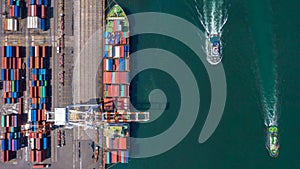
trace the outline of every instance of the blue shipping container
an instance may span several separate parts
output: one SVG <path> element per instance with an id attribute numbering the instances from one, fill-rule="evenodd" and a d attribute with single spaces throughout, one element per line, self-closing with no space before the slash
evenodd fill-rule
<path id="1" fill-rule="evenodd" d="M 20 10 L 19 6 L 14 6 L 14 16 L 18 18 L 20 17 L 20 13 L 19 8 Z"/>
<path id="2" fill-rule="evenodd" d="M 12 148 L 11 141 L 9 140 L 7 140 L 8 146 L 8 150 L 12 150 Z"/>
<path id="3" fill-rule="evenodd" d="M 5 76 L 6 74 L 5 69 L 2 69 L 1 72 L 1 80 L 5 81 L 3 80 L 5 80 Z"/>
<path id="4" fill-rule="evenodd" d="M 35 47 L 31 46 L 30 47 L 30 57 L 33 57 L 34 49 L 33 48 Z M 33 64 L 33 63 L 32 62 L 32 64 Z"/>
<path id="5" fill-rule="evenodd" d="M 121 71 L 125 71 L 125 59 L 121 58 L 120 57 L 119 64 L 119 70 Z"/>
<path id="6" fill-rule="evenodd" d="M 16 87 L 15 89 L 17 93 L 18 91 L 19 93 L 19 80 L 17 80 L 16 82 L 15 80 Z"/>
<path id="7" fill-rule="evenodd" d="M 46 20 L 45 19 L 41 19 L 41 30 L 45 31 L 46 29 Z"/>
<path id="8" fill-rule="evenodd" d="M 44 0 L 44 4 L 46 8 L 47 7 L 49 6 L 49 1 L 48 0 Z"/>
<path id="9" fill-rule="evenodd" d="M 2 141 L 2 151 L 8 150 L 7 149 L 7 140 L 5 139 L 3 140 Z"/>
<path id="10" fill-rule="evenodd" d="M 18 116 L 14 116 L 14 122 L 15 126 L 13 127 L 17 127 L 18 125 Z"/>
<path id="11" fill-rule="evenodd" d="M 14 80 L 14 69 L 10 69 L 10 80 Z"/>
<path id="12" fill-rule="evenodd" d="M 47 143 L 48 145 L 47 141 L 47 137 L 44 137 L 43 140 L 43 149 L 47 149 Z"/>

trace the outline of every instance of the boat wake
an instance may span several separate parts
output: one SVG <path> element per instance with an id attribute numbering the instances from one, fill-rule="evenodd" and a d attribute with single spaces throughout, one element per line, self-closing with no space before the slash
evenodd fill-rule
<path id="1" fill-rule="evenodd" d="M 265 118 L 264 122 L 267 127 L 270 126 L 278 126 L 278 122 L 277 124 L 278 118 L 278 114 L 277 110 L 278 104 L 277 90 L 275 89 L 274 88 L 273 92 L 268 95 L 266 92 L 263 92 L 263 106 L 265 113 Z M 273 86 L 276 87 L 276 84 Z"/>
<path id="2" fill-rule="evenodd" d="M 221 35 L 223 26 L 226 24 L 227 20 L 227 11 L 224 4 L 223 0 L 203 0 L 203 12 L 201 13 L 197 5 L 195 7 L 199 16 L 199 20 L 207 33 L 208 34 L 219 34 L 220 37 Z M 196 5 L 197 4 L 197 0 L 195 0 Z"/>

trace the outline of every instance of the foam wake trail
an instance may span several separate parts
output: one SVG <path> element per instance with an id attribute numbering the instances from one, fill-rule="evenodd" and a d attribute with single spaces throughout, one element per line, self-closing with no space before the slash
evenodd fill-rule
<path id="1" fill-rule="evenodd" d="M 261 87 L 263 102 L 263 109 L 265 116 L 265 126 L 277 125 L 278 117 L 277 106 L 278 108 L 277 85 L 277 74 L 275 65 L 275 61 L 273 41 L 273 35 L 271 25 L 271 17 L 270 13 L 272 12 L 268 9 L 268 5 L 265 0 L 253 0 L 248 2 L 250 11 L 249 14 L 251 26 L 252 33 L 255 42 L 256 52 L 258 56 L 258 60 L 259 76 Z"/>
<path id="2" fill-rule="evenodd" d="M 196 9 L 199 16 L 199 20 L 207 33 L 210 34 L 218 34 L 221 36 L 223 27 L 227 21 L 227 13 L 223 0 L 203 0 L 203 8 L 201 13 L 200 10 L 199 11 L 197 0 L 195 0 L 196 5 L 195 6 Z"/>

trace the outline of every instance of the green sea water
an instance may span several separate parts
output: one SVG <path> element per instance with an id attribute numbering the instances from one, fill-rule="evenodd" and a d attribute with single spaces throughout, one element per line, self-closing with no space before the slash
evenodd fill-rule
<path id="1" fill-rule="evenodd" d="M 153 157 L 138 159 L 130 159 L 129 164 L 124 165 L 120 164 L 113 167 L 123 169 L 127 168 L 134 169 L 250 169 L 254 168 L 273 169 L 293 169 L 300 168 L 298 161 L 300 151 L 299 142 L 300 122 L 300 100 L 300 53 L 298 47 L 300 43 L 299 37 L 300 19 L 298 12 L 300 8 L 300 1 L 294 0 L 228 0 L 223 3 L 227 10 L 228 20 L 224 27 L 222 36 L 223 44 L 223 64 L 226 75 L 227 85 L 227 95 L 226 106 L 220 124 L 212 136 L 204 144 L 199 144 L 198 137 L 205 121 L 210 105 L 211 93 L 209 78 L 204 66 L 196 55 L 186 46 L 173 38 L 152 34 L 147 34 L 131 37 L 131 48 L 132 52 L 148 48 L 160 48 L 173 52 L 185 62 L 192 71 L 197 81 L 201 95 L 201 104 L 196 122 L 192 129 L 185 138 L 176 146 L 167 152 Z M 180 92 L 177 85 L 170 75 L 158 70 L 145 70 L 133 79 L 131 86 L 131 97 L 133 104 L 148 102 L 148 96 L 152 89 L 160 89 L 165 92 L 168 102 L 168 107 L 160 118 L 149 124 L 136 124 L 132 126 L 135 131 L 131 134 L 135 137 L 147 137 L 159 134 L 171 126 L 175 119 L 180 105 Z M 197 6 L 202 13 L 202 1 L 186 0 L 119 0 L 118 3 L 123 7 L 127 14 L 132 14 L 142 12 L 160 12 L 172 14 L 187 20 L 204 31 L 198 17 Z M 276 109 L 279 116 L 278 122 L 280 133 L 280 153 L 277 159 L 269 157 L 265 145 L 265 123 L 264 92 L 271 96 L 277 94 L 278 100 Z M 147 109 L 145 105 L 136 108 Z"/>

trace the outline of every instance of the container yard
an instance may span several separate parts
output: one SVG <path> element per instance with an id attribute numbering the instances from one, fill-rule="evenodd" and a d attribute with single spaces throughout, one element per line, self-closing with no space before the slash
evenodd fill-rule
<path id="1" fill-rule="evenodd" d="M 119 163 L 128 163 L 130 152 L 130 122 L 149 121 L 149 112 L 130 112 L 130 63 L 129 22 L 125 13 L 119 5 L 112 6 L 106 12 L 105 1 L 93 0 L 89 1 L 45 0 L 5 0 L 0 2 L 2 17 L 1 27 L 3 28 L 1 33 L 1 75 L 2 91 L 0 98 L 2 102 L 0 111 L 1 119 L 0 141 L 1 147 L 1 159 L 0 168 L 6 167 L 17 168 L 64 168 L 68 169 L 95 168 L 105 169 Z M 93 47 L 97 49 L 96 58 L 90 59 L 89 53 L 77 52 L 85 48 L 83 44 L 88 43 L 91 30 L 98 30 L 102 28 L 101 36 Z M 96 81 L 86 80 L 89 75 L 85 70 L 92 68 L 96 70 Z M 79 62 L 82 72 L 77 72 L 75 63 L 79 55 Z M 94 62 L 96 66 L 86 65 L 87 60 Z M 78 95 L 73 91 L 79 84 Z M 96 99 L 92 89 L 93 85 L 96 89 Z M 79 13 L 85 13 L 84 18 L 79 17 Z M 88 52 L 94 50 L 87 45 Z M 104 60 L 98 58 L 100 52 Z M 86 25 L 91 25 L 86 29 Z"/>

